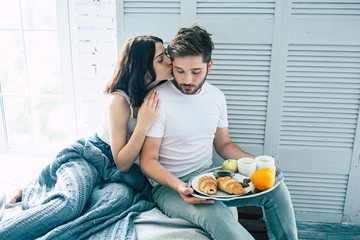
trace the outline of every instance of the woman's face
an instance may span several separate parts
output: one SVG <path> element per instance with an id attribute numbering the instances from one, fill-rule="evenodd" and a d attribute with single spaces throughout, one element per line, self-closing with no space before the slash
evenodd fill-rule
<path id="1" fill-rule="evenodd" d="M 147 85 L 147 89 L 149 90 L 153 88 L 159 84 L 162 80 L 168 80 L 173 77 L 172 76 L 172 69 L 171 60 L 166 54 L 165 48 L 161 42 L 156 42 L 155 47 L 155 53 L 153 62 L 153 66 L 155 71 L 156 77 L 155 81 L 154 81 Z"/>

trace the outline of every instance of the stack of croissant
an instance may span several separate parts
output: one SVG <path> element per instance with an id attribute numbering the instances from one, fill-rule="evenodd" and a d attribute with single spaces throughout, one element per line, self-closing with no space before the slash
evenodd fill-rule
<path id="1" fill-rule="evenodd" d="M 210 176 L 204 176 L 199 179 L 198 183 L 198 187 L 200 191 L 204 192 L 204 193 L 212 195 L 216 193 L 218 188 L 223 191 L 232 194 L 237 195 L 244 194 L 247 192 L 246 191 L 238 181 L 233 178 L 226 176 L 228 177 L 221 177 L 216 180 L 216 179 Z"/>

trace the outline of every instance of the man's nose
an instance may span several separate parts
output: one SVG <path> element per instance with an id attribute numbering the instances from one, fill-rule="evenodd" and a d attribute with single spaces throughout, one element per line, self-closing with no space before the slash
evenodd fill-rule
<path id="1" fill-rule="evenodd" d="M 185 75 L 184 84 L 191 84 L 192 82 L 192 78 L 191 74 L 187 74 Z"/>

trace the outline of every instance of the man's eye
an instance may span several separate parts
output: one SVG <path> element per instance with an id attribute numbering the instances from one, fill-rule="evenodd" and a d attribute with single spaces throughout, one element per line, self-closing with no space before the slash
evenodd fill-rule
<path id="1" fill-rule="evenodd" d="M 200 73 L 200 71 L 192 71 L 192 74 L 196 75 Z"/>
<path id="2" fill-rule="evenodd" d="M 162 63 L 163 62 L 163 58 L 161 56 L 157 62 L 160 63 Z"/>
<path id="3" fill-rule="evenodd" d="M 182 70 L 177 70 L 178 73 L 184 73 L 184 71 Z"/>

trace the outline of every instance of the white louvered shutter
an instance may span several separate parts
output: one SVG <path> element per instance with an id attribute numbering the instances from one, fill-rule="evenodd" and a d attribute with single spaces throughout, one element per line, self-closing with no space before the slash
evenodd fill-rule
<path id="1" fill-rule="evenodd" d="M 268 86 L 270 66 L 271 46 L 264 44 L 235 44 L 217 43 L 213 56 L 215 63 L 208 77 L 208 81 L 222 90 L 225 94 L 227 99 L 229 127 L 231 134 L 232 140 L 241 146 L 247 145 L 255 147 L 260 154 L 263 150 L 265 131 Z"/>
<path id="2" fill-rule="evenodd" d="M 301 218 L 323 221 L 341 222 L 344 214 L 347 190 L 350 179 L 349 173 L 352 166 L 353 158 L 355 137 L 358 126 L 360 95 L 360 1 L 293 1 L 291 11 L 289 39 L 281 119 L 281 128 L 279 140 L 279 164 L 284 168 L 287 181 L 297 215 Z"/>
<path id="3" fill-rule="evenodd" d="M 139 35 L 153 35 L 161 38 L 167 43 L 175 32 L 176 32 L 180 25 L 181 0 L 129 0 L 127 1 L 117 1 L 118 20 L 119 48 L 129 38 Z"/>
<path id="4" fill-rule="evenodd" d="M 286 174 L 288 186 L 292 194 L 294 206 L 296 210 L 337 214 L 337 220 L 341 217 L 343 212 L 350 165 L 359 108 L 360 82 L 356 77 L 359 73 L 360 63 L 352 62 L 356 53 L 360 58 L 360 49 L 353 46 L 309 45 L 294 45 L 289 46 L 283 109 L 281 126 L 280 149 L 280 156 L 284 156 L 288 165 Z M 307 154 L 301 154 L 304 150 Z"/>

